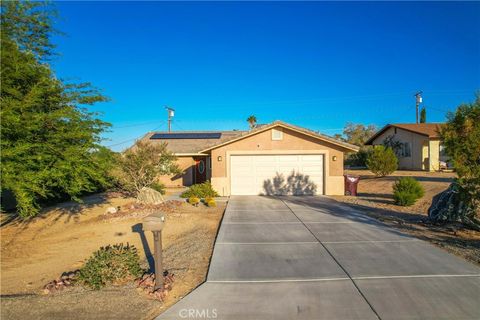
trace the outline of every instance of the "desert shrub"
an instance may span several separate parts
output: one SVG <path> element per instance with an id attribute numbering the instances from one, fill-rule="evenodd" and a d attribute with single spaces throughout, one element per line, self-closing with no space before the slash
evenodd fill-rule
<path id="1" fill-rule="evenodd" d="M 213 188 L 210 182 L 208 181 L 201 184 L 196 184 L 191 186 L 185 191 L 180 195 L 180 197 L 185 198 L 195 197 L 200 198 L 215 197 L 219 196 L 218 194 Z"/>
<path id="2" fill-rule="evenodd" d="M 394 152 L 391 148 L 386 147 L 382 145 L 379 145 L 374 147 L 372 151 L 368 155 L 366 163 L 369 170 L 377 176 L 385 176 L 390 174 L 394 172 L 398 167 L 398 160 Z"/>
<path id="3" fill-rule="evenodd" d="M 395 182 L 393 189 L 394 192 L 393 195 L 396 205 L 409 206 L 414 204 L 418 198 L 423 197 L 424 193 L 424 189 L 420 183 L 411 177 L 404 177 Z"/>
<path id="4" fill-rule="evenodd" d="M 448 121 L 442 129 L 441 134 L 447 155 L 449 156 L 458 177 L 452 190 L 454 201 L 449 203 L 459 210 L 448 210 L 445 220 L 453 221 L 460 220 L 465 224 L 474 228 L 480 231 L 480 92 L 477 92 L 477 96 L 474 102 L 460 105 L 455 112 L 452 112 L 447 115 Z"/>
<path id="5" fill-rule="evenodd" d="M 168 150 L 166 143 L 158 144 L 154 144 L 141 141 L 137 141 L 133 147 L 118 155 L 116 160 L 117 164 L 112 170 L 112 174 L 117 180 L 120 189 L 136 197 L 144 187 L 152 187 L 156 182 L 159 175 L 168 175 L 177 174 L 181 172 L 176 162 L 177 158 L 173 153 Z"/>
<path id="6" fill-rule="evenodd" d="M 200 201 L 200 199 L 196 197 L 193 196 L 189 198 L 188 201 L 191 204 L 195 206 L 197 206 Z"/>
<path id="7" fill-rule="evenodd" d="M 208 200 L 210 201 L 206 201 L 206 205 L 209 207 L 216 207 L 216 201 L 213 199 Z"/>
<path id="8" fill-rule="evenodd" d="M 124 280 L 132 280 L 141 276 L 143 271 L 140 265 L 139 257 L 136 248 L 132 245 L 115 244 L 110 246 L 102 247 L 92 255 L 83 267 L 79 271 L 78 277 L 79 281 L 85 285 L 94 289 L 99 289 L 108 284 L 115 283 Z"/>
<path id="9" fill-rule="evenodd" d="M 345 159 L 345 165 L 353 167 L 366 167 L 366 164 L 368 156 L 371 151 L 371 148 L 367 147 L 363 147 L 357 152 L 348 154 L 346 158 Z"/>
<path id="10" fill-rule="evenodd" d="M 163 195 L 165 194 L 165 185 L 161 183 L 157 182 L 155 182 L 150 185 L 150 188 L 155 190 Z"/>

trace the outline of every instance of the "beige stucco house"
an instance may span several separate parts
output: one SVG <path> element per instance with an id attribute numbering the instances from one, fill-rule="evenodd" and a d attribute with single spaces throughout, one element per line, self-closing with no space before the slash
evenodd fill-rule
<path id="1" fill-rule="evenodd" d="M 399 169 L 414 170 L 437 171 L 444 165 L 448 163 L 448 158 L 445 154 L 441 141 L 440 135 L 440 131 L 443 124 L 435 123 L 421 123 L 417 124 L 388 124 L 380 130 L 365 143 L 367 145 L 382 145 L 387 138 L 399 142 L 399 150 L 397 150 L 397 154 L 399 161 Z"/>
<path id="2" fill-rule="evenodd" d="M 182 132 L 167 133 L 163 132 L 151 132 L 142 139 L 154 143 L 168 143 L 167 148 L 176 154 L 183 173 L 177 176 L 162 177 L 161 181 L 168 186 L 185 186 L 210 180 L 215 190 L 222 196 L 235 195 L 282 194 L 311 194 L 344 195 L 343 160 L 345 152 L 358 152 L 358 147 L 313 131 L 279 121 L 260 126 L 249 131 Z"/>

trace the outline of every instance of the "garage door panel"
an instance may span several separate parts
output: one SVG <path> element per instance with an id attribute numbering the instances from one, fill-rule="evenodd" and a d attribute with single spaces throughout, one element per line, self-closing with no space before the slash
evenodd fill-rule
<path id="1" fill-rule="evenodd" d="M 303 166 L 301 171 L 305 174 L 318 175 L 323 175 L 323 169 L 321 167 Z"/>
<path id="2" fill-rule="evenodd" d="M 323 156 L 321 155 L 302 155 L 301 157 L 301 161 L 305 163 L 306 162 L 311 162 L 315 163 L 319 162 L 323 162 Z"/>
<path id="3" fill-rule="evenodd" d="M 308 193 L 315 189 L 317 194 L 323 194 L 323 182 L 324 176 L 323 155 L 247 155 L 243 156 L 239 155 L 235 155 L 230 158 L 231 167 L 230 171 L 231 179 L 231 195 L 238 195 L 279 194 L 284 194 L 285 190 L 290 194 L 298 193 L 299 186 Z M 294 175 L 301 174 L 307 176 L 307 182 L 304 177 L 300 179 L 291 178 Z M 283 177 L 280 187 L 277 180 L 279 176 Z"/>
<path id="4" fill-rule="evenodd" d="M 299 158 L 299 156 L 295 155 L 290 155 L 286 156 L 274 156 L 276 157 L 278 162 L 280 163 L 291 162 L 298 162 Z"/>
<path id="5" fill-rule="evenodd" d="M 277 172 L 286 175 L 290 175 L 299 171 L 299 166 L 289 166 L 281 165 L 280 167 L 279 165 Z"/>

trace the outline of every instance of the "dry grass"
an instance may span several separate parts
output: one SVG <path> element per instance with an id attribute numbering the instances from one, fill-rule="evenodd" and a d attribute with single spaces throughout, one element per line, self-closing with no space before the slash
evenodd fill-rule
<path id="1" fill-rule="evenodd" d="M 396 171 L 390 176 L 377 178 L 368 170 L 347 170 L 346 173 L 360 176 L 357 197 L 345 196 L 334 196 L 336 200 L 346 203 L 392 226 L 417 237 L 431 242 L 455 254 L 480 265 L 480 232 L 468 229 L 458 223 L 443 225 L 432 224 L 427 220 L 428 210 L 434 196 L 448 188 L 454 177 L 454 173 L 412 171 Z M 412 206 L 408 207 L 402 207 L 394 204 L 392 186 L 398 177 L 411 176 L 418 180 L 425 189 L 425 195 Z"/>
<path id="2" fill-rule="evenodd" d="M 58 277 L 62 272 L 78 269 L 91 254 L 101 246 L 122 242 L 133 244 L 138 248 L 145 266 L 148 266 L 145 254 L 153 246 L 151 233 L 141 234 L 141 215 L 126 213 L 130 216 L 119 219 L 118 214 L 110 218 L 104 218 L 106 207 L 128 205 L 133 199 L 96 195 L 86 198 L 84 204 L 66 203 L 49 208 L 40 216 L 27 222 L 15 221 L 9 222 L 1 228 L 1 312 L 2 319 L 22 319 L 26 318 L 53 319 L 92 319 L 105 318 L 128 319 L 152 319 L 168 306 L 174 303 L 204 281 L 212 252 L 214 239 L 225 207 L 225 203 L 219 203 L 215 209 L 202 206 L 195 208 L 187 204 L 182 204 L 176 209 L 167 213 L 167 222 L 163 235 L 165 268 L 175 274 L 175 282 L 172 290 L 164 303 L 148 299 L 137 292 L 133 286 L 112 287 L 98 291 L 86 290 L 82 288 L 72 288 L 60 293 L 46 296 L 39 294 L 43 286 L 49 281 Z M 2 222 L 7 222 L 9 217 L 2 217 Z"/>

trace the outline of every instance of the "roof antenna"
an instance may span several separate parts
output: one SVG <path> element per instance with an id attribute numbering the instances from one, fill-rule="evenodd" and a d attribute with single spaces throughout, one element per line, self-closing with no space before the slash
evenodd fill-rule
<path id="1" fill-rule="evenodd" d="M 171 130 L 171 123 L 173 116 L 174 118 L 174 114 L 175 110 L 174 109 L 167 106 L 165 106 L 166 111 L 167 109 L 168 115 L 168 131 L 170 134 Z"/>

